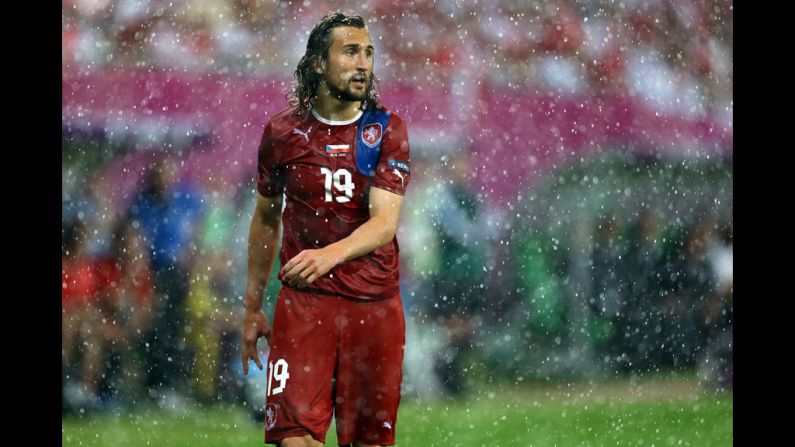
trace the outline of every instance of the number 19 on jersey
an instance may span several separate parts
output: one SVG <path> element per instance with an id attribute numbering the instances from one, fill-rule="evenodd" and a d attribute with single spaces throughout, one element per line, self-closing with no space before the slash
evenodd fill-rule
<path id="1" fill-rule="evenodd" d="M 342 203 L 349 202 L 353 195 L 353 191 L 355 187 L 352 181 L 352 175 L 347 169 L 340 169 L 333 172 L 329 169 L 325 167 L 321 167 L 321 172 L 325 177 L 325 181 L 324 185 L 325 189 L 325 201 L 330 202 L 335 199 L 337 202 Z M 332 181 L 337 191 L 344 193 L 344 196 L 338 195 L 332 199 Z"/>

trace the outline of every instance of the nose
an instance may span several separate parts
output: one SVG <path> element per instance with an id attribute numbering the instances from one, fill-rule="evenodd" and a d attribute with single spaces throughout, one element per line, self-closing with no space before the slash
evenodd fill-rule
<path id="1" fill-rule="evenodd" d="M 356 67 L 358 71 L 363 72 L 367 72 L 370 67 L 371 62 L 370 60 L 364 51 L 360 51 L 356 59 Z"/>

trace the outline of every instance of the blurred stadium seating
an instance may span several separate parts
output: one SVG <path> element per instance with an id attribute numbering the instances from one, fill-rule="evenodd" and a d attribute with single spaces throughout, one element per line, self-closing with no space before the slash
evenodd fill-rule
<path id="1" fill-rule="evenodd" d="M 455 153 L 469 156 L 468 184 L 491 228 L 482 267 L 488 278 L 477 292 L 481 308 L 473 310 L 468 362 L 489 366 L 479 373 L 514 382 L 517 377 L 593 377 L 687 368 L 698 370 L 706 384 L 731 387 L 732 284 L 731 279 L 733 113 L 733 2 L 724 0 L 522 1 L 472 3 L 448 0 L 434 2 L 377 0 L 359 3 L 354 10 L 368 19 L 377 50 L 376 65 L 383 103 L 409 120 L 413 176 L 398 237 L 402 247 L 403 295 L 411 321 L 406 366 L 406 393 L 423 395 L 441 392 L 444 374 L 422 366 L 444 360 L 446 326 L 428 315 L 438 299 L 430 282 L 440 270 L 454 268 L 457 260 L 440 257 L 431 208 Z M 256 149 L 263 126 L 282 107 L 309 30 L 325 12 L 339 8 L 339 2 L 321 0 L 286 2 L 254 0 L 63 0 L 63 246 L 71 245 L 75 225 L 89 229 L 85 259 L 120 261 L 113 250 L 120 227 L 143 225 L 130 210 L 165 155 L 177 160 L 165 191 L 187 183 L 198 204 L 185 222 L 186 240 L 181 268 L 192 275 L 184 293 L 203 280 L 200 298 L 177 300 L 185 306 L 178 349 L 192 374 L 165 394 L 155 385 L 132 391 L 116 383 L 126 358 L 144 359 L 141 336 L 121 346 L 113 329 L 101 317 L 84 321 L 65 311 L 64 322 L 79 337 L 93 329 L 105 334 L 105 359 L 95 365 L 109 373 L 99 388 L 100 402 L 132 404 L 143 395 L 175 407 L 181 396 L 216 394 L 215 400 L 237 400 L 245 393 L 237 366 L 236 324 L 245 282 L 247 225 L 253 208 Z M 69 350 L 64 366 L 65 384 L 79 388 L 86 354 Z M 92 300 L 114 304 L 128 290 L 94 288 Z M 215 336 L 199 340 L 189 334 L 194 326 Z M 220 273 L 209 280 L 200 273 L 209 266 Z M 120 311 L 112 305 L 101 305 L 105 317 Z M 212 358 L 195 369 L 197 354 Z M 95 402 L 76 392 L 78 405 Z M 426 336 L 437 325 L 441 338 Z M 268 288 L 271 299 L 278 286 L 273 280 Z M 203 308 L 215 312 L 212 323 Z M 145 246 L 153 240 L 143 231 Z"/>

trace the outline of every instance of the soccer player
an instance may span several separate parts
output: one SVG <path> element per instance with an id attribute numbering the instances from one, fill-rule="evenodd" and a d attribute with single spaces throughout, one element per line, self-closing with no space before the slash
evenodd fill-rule
<path id="1" fill-rule="evenodd" d="M 271 347 L 265 362 L 267 381 L 265 413 L 265 442 L 288 447 L 322 445 L 334 413 L 339 445 L 374 446 L 394 445 L 405 338 L 405 325 L 399 288 L 399 251 L 395 235 L 404 193 L 410 179 L 408 136 L 404 120 L 379 104 L 373 71 L 374 47 L 363 18 L 337 12 L 326 15 L 310 33 L 305 53 L 295 72 L 297 84 L 289 93 L 290 106 L 273 117 L 265 127 L 258 153 L 257 200 L 249 237 L 248 281 L 245 302 L 242 359 L 246 375 L 250 359 L 262 370 L 255 343 L 264 336 Z M 282 223 L 283 233 L 278 277 L 282 283 L 274 311 L 273 329 L 261 309 L 262 297 L 272 267 Z"/>

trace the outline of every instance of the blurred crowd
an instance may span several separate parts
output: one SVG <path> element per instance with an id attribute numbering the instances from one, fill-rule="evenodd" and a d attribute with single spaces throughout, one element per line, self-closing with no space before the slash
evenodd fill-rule
<path id="1" fill-rule="evenodd" d="M 608 2 L 589 0 L 471 2 L 455 0 L 398 2 L 390 0 L 375 0 L 353 3 L 325 0 L 282 1 L 266 0 L 63 0 L 63 64 L 89 70 L 103 67 L 156 68 L 204 73 L 241 74 L 289 77 L 303 52 L 307 34 L 322 15 L 331 10 L 348 8 L 367 17 L 378 50 L 376 73 L 384 79 L 412 84 L 441 86 L 454 95 L 472 96 L 474 90 L 493 87 L 530 88 L 562 94 L 589 93 L 632 96 L 664 111 L 693 115 L 716 114 L 730 122 L 733 84 L 733 6 L 731 0 L 629 0 Z"/>
<path id="2" fill-rule="evenodd" d="M 693 367 L 708 387 L 732 388 L 733 302 L 731 192 L 647 181 L 654 193 L 642 200 L 629 196 L 604 209 L 602 196 L 588 193 L 597 179 L 564 203 L 561 194 L 534 189 L 518 199 L 531 208 L 493 207 L 483 191 L 473 189 L 471 148 L 412 151 L 413 178 L 400 227 L 402 293 L 407 313 L 406 394 L 466 394 L 474 374 L 500 373 L 515 383 L 538 378 L 660 371 Z M 524 1 L 483 2 L 370 0 L 352 5 L 324 0 L 286 2 L 255 0 L 63 0 L 63 62 L 65 69 L 160 69 L 284 79 L 290 77 L 312 27 L 326 11 L 347 7 L 367 17 L 378 52 L 375 72 L 385 81 L 441 87 L 457 102 L 479 88 L 522 88 L 562 95 L 631 96 L 660 111 L 695 116 L 709 114 L 730 125 L 732 120 L 733 2 L 724 0 Z M 235 402 L 251 398 L 239 366 L 239 330 L 245 286 L 248 230 L 255 200 L 253 172 L 249 184 L 229 185 L 212 175 L 197 179 L 183 168 L 189 148 L 147 148 L 149 158 L 134 197 L 118 197 L 118 183 L 132 180 L 106 178 L 101 166 L 125 158 L 133 149 L 123 149 L 91 168 L 80 167 L 81 160 L 96 159 L 99 143 L 65 144 L 73 135 L 64 135 L 62 304 L 64 411 L 112 409 L 141 403 L 179 410 L 192 402 Z M 272 275 L 265 306 L 271 308 L 279 285 Z M 673 207 L 671 196 L 687 198 Z M 547 178 L 555 184 L 559 174 L 553 171 Z"/>
<path id="3" fill-rule="evenodd" d="M 247 233 L 253 194 L 231 192 L 212 180 L 200 183 L 181 174 L 181 160 L 173 153 L 153 153 L 145 177 L 145 184 L 127 208 L 119 209 L 111 204 L 112 190 L 97 171 L 91 176 L 64 185 L 63 219 L 62 306 L 64 397 L 66 407 L 95 408 L 136 403 L 141 399 L 176 408 L 186 405 L 188 395 L 200 401 L 240 401 L 239 379 L 233 369 L 232 357 L 239 343 L 240 301 L 245 284 Z"/>
<path id="4" fill-rule="evenodd" d="M 401 286 L 407 313 L 406 393 L 416 395 L 462 395 L 470 390 L 474 365 L 482 364 L 487 377 L 503 375 L 509 380 L 562 377 L 579 370 L 582 376 L 695 369 L 708 387 L 731 388 L 733 298 L 731 217 L 702 209 L 683 214 L 660 207 L 671 184 L 637 212 L 599 211 L 581 220 L 581 227 L 556 232 L 542 215 L 529 216 L 490 207 L 488 200 L 471 189 L 470 157 L 466 151 L 452 151 L 440 157 L 421 157 L 398 234 L 402 249 Z M 109 207 L 110 190 L 98 174 L 81 176 L 67 188 L 63 206 L 63 364 L 65 409 L 100 409 L 147 403 L 178 410 L 194 402 L 239 402 L 252 399 L 239 366 L 240 324 L 245 283 L 248 228 L 255 198 L 253 183 L 234 191 L 211 179 L 202 182 L 180 174 L 181 158 L 170 152 L 152 152 L 144 186 L 126 209 Z M 272 308 L 278 281 L 272 276 L 267 293 L 266 311 Z M 554 363 L 573 352 L 580 360 L 579 365 Z M 690 194 L 702 202 L 710 193 L 691 189 Z"/>
<path id="5" fill-rule="evenodd" d="M 685 184 L 676 180 L 684 175 L 706 176 L 704 167 L 692 166 L 690 174 L 670 175 L 672 161 L 599 161 L 586 172 L 583 185 L 563 187 L 560 180 L 571 175 L 565 169 L 547 175 L 547 186 L 536 185 L 524 194 L 524 203 L 503 208 L 491 206 L 488 197 L 471 188 L 471 156 L 465 151 L 453 151 L 434 161 L 420 157 L 400 243 L 407 268 L 402 271 L 415 338 L 423 347 L 406 346 L 410 366 L 407 373 L 420 395 L 434 389 L 454 395 L 468 392 L 473 376 L 480 375 L 482 380 L 520 383 L 524 380 L 612 377 L 618 374 L 651 374 L 674 370 L 695 370 L 706 389 L 731 389 L 733 349 L 733 238 L 730 163 L 719 168 L 723 174 Z M 610 185 L 598 190 L 590 181 L 609 172 L 614 178 Z M 669 197 L 678 188 L 686 198 L 676 204 Z M 623 192 L 605 201 L 612 189 Z"/>

